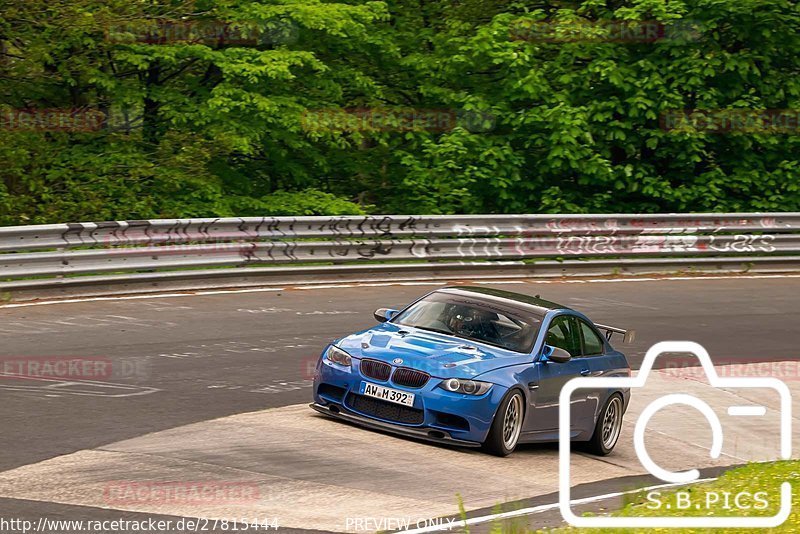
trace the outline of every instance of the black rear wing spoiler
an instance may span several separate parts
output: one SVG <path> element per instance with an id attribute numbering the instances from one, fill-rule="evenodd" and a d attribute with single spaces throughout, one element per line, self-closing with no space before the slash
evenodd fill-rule
<path id="1" fill-rule="evenodd" d="M 627 330 L 606 325 L 595 323 L 595 325 L 600 331 L 605 331 L 606 339 L 609 340 L 614 333 L 618 333 L 623 335 L 623 342 L 627 344 L 632 343 L 635 339 L 636 330 Z"/>

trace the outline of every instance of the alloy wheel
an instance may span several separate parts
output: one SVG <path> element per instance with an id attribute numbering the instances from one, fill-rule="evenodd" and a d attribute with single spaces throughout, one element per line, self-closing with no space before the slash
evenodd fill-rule
<path id="1" fill-rule="evenodd" d="M 503 426 L 503 441 L 506 448 L 510 450 L 515 447 L 521 431 L 523 408 L 521 395 L 514 393 L 510 399 L 504 415 Z"/>
<path id="2" fill-rule="evenodd" d="M 603 417 L 602 432 L 602 440 L 603 446 L 607 449 L 612 449 L 615 445 L 621 431 L 622 417 L 622 402 L 619 397 L 615 396 L 610 400 Z"/>

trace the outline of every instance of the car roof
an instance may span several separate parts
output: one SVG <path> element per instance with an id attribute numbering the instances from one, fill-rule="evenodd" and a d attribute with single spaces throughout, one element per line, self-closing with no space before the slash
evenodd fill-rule
<path id="1" fill-rule="evenodd" d="M 566 306 L 534 296 L 486 287 L 464 286 L 449 286 L 436 291 L 466 296 L 479 296 L 484 298 L 488 301 L 500 301 L 544 315 L 551 310 L 571 310 Z"/>

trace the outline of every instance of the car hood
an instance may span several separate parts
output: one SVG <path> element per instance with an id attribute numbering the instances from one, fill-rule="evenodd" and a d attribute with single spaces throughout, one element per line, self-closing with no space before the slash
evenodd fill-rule
<path id="1" fill-rule="evenodd" d="M 530 355 L 515 352 L 452 336 L 404 326 L 400 327 L 391 323 L 384 323 L 376 327 L 345 337 L 335 344 L 357 358 L 370 358 L 387 362 L 394 365 L 422 370 L 437 378 L 467 378 L 476 376 L 493 369 L 530 361 Z"/>

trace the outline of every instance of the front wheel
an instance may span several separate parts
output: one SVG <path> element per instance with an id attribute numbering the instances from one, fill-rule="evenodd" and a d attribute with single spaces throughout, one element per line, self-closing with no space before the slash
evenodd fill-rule
<path id="1" fill-rule="evenodd" d="M 589 452 L 602 456 L 608 455 L 614 448 L 618 440 L 621 431 L 624 408 L 622 397 L 618 393 L 614 393 L 606 403 L 597 420 L 592 438 L 588 443 Z"/>
<path id="2" fill-rule="evenodd" d="M 503 457 L 508 455 L 515 449 L 521 432 L 524 413 L 524 399 L 522 393 L 517 390 L 513 390 L 503 400 L 498 409 L 486 440 L 483 444 L 483 449 L 492 454 Z"/>

